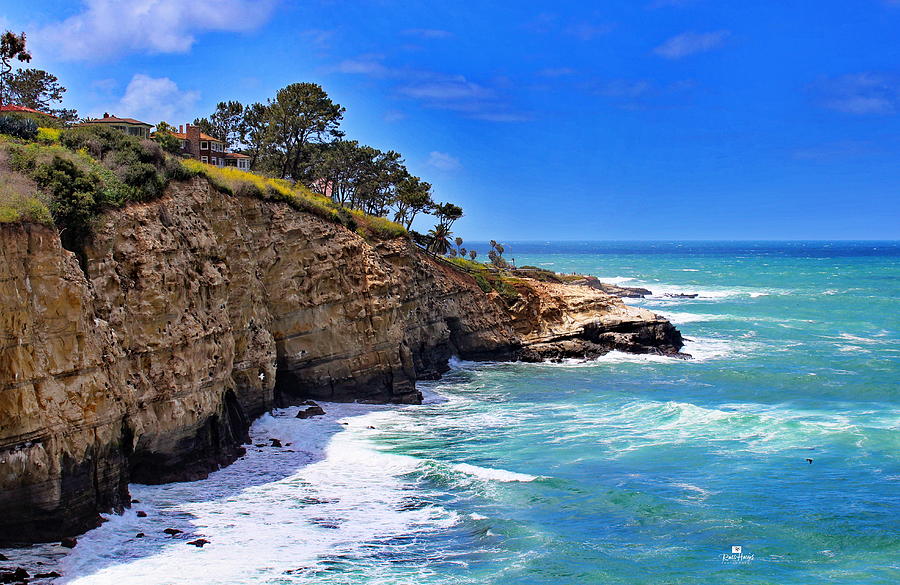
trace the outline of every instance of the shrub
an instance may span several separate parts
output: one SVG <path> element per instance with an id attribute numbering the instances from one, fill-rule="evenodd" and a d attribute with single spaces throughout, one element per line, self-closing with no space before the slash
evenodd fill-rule
<path id="1" fill-rule="evenodd" d="M 46 225 L 53 225 L 53 220 L 48 208 L 38 197 L 25 195 L 13 191 L 0 184 L 0 223 L 27 222 L 39 223 Z"/>
<path id="2" fill-rule="evenodd" d="M 481 274 L 475 274 L 474 278 L 476 283 L 481 289 L 485 293 L 489 293 L 492 289 L 490 284 L 485 277 Z"/>
<path id="3" fill-rule="evenodd" d="M 40 127 L 36 138 L 38 142 L 49 145 L 58 143 L 61 135 L 61 130 L 56 128 Z"/>
<path id="4" fill-rule="evenodd" d="M 40 164 L 31 175 L 39 187 L 51 195 L 50 211 L 57 224 L 66 230 L 65 239 L 71 244 L 80 244 L 90 231 L 90 225 L 99 210 L 97 198 L 98 188 L 102 186 L 102 180 L 96 175 L 86 173 L 70 160 L 55 155 L 50 162 Z"/>
<path id="5" fill-rule="evenodd" d="M 38 124 L 33 120 L 28 118 L 5 115 L 0 117 L 0 134 L 5 134 L 26 140 L 34 140 L 38 135 Z"/>

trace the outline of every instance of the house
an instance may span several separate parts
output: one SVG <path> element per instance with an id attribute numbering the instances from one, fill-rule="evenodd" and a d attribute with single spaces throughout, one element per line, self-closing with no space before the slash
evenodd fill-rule
<path id="1" fill-rule="evenodd" d="M 46 116 L 52 118 L 57 118 L 54 115 L 34 109 L 16 105 L 0 105 L 0 115 L 9 113 L 16 114 L 30 114 L 42 116 Z"/>
<path id="2" fill-rule="evenodd" d="M 79 125 L 106 125 L 131 135 L 141 138 L 149 138 L 152 125 L 132 118 L 119 118 L 104 112 L 103 118 L 89 119 L 84 121 Z"/>
<path id="3" fill-rule="evenodd" d="M 199 127 L 189 124 L 178 126 L 178 131 L 172 134 L 181 141 L 181 155 L 188 158 L 194 158 L 211 165 L 220 167 L 231 166 L 248 172 L 250 168 L 250 157 L 239 153 L 227 152 L 225 142 L 200 131 Z"/>

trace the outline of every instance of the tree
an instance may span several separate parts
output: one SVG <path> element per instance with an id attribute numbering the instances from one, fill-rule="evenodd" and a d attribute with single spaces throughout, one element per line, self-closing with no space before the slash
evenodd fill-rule
<path id="1" fill-rule="evenodd" d="M 474 261 L 476 259 L 477 255 L 477 251 L 473 249 L 471 250 L 469 250 L 469 255 L 472 261 L 473 260 Z"/>
<path id="2" fill-rule="evenodd" d="M 181 150 L 181 140 L 174 136 L 175 128 L 162 120 L 156 126 L 153 138 L 164 150 L 172 154 L 178 154 Z"/>
<path id="3" fill-rule="evenodd" d="M 453 235 L 449 228 L 438 222 L 428 233 L 431 239 L 428 249 L 434 254 L 441 255 L 446 254 L 451 249 L 450 238 Z"/>
<path id="4" fill-rule="evenodd" d="M 338 128 L 345 109 L 331 100 L 321 86 L 311 83 L 293 83 L 278 91 L 274 100 L 268 101 L 269 146 L 273 148 L 278 159 L 278 173 L 282 179 L 288 177 L 298 180 L 306 176 L 307 167 L 305 157 L 308 153 L 308 145 L 313 142 L 320 142 L 325 138 L 336 138 L 344 135 Z"/>
<path id="5" fill-rule="evenodd" d="M 509 265 L 502 256 L 505 250 L 505 247 L 494 240 L 490 240 L 491 249 L 488 253 L 488 257 L 493 265 L 501 269 L 509 268 Z"/>
<path id="6" fill-rule="evenodd" d="M 264 151 L 268 138 L 268 121 L 269 115 L 267 106 L 260 103 L 254 103 L 244 107 L 241 129 L 241 141 L 246 152 L 251 157 L 250 168 L 256 170 L 260 156 Z"/>
<path id="7" fill-rule="evenodd" d="M 418 177 L 407 174 L 401 180 L 397 186 L 394 221 L 402 224 L 409 230 L 417 214 L 421 212 L 428 212 L 434 205 L 431 193 L 431 185 Z"/>
<path id="8" fill-rule="evenodd" d="M 7 30 L 0 38 L 0 104 L 9 103 L 9 84 L 12 67 L 11 61 L 16 60 L 23 62 L 30 62 L 32 58 L 31 54 L 26 50 L 26 36 L 24 32 L 18 35 Z"/>
<path id="9" fill-rule="evenodd" d="M 244 107 L 239 101 L 218 102 L 215 112 L 208 118 L 199 118 L 194 121 L 194 125 L 198 126 L 201 131 L 225 142 L 227 148 L 243 142 L 244 134 Z"/>
<path id="10" fill-rule="evenodd" d="M 57 77 L 43 70 L 28 68 L 30 69 L 21 69 L 9 75 L 6 83 L 10 101 L 22 106 L 45 112 L 51 112 L 51 102 L 60 102 L 66 90 L 58 81 Z"/>
<path id="11" fill-rule="evenodd" d="M 451 203 L 440 203 L 435 206 L 434 211 L 434 215 L 439 219 L 439 224 L 445 227 L 449 233 L 449 231 L 455 221 L 463 217 L 463 211 L 461 207 Z"/>

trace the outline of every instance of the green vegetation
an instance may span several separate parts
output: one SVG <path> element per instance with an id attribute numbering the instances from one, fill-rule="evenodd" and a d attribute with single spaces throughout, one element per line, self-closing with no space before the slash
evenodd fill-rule
<path id="1" fill-rule="evenodd" d="M 52 225 L 53 221 L 51 214 L 47 206 L 37 195 L 25 195 L 19 192 L 17 188 L 7 184 L 4 179 L 0 179 L 0 223 L 28 222 Z"/>
<path id="2" fill-rule="evenodd" d="M 42 125 L 61 124 L 77 120 L 77 111 L 70 109 L 53 109 L 53 103 L 61 101 L 66 88 L 61 85 L 57 77 L 45 71 L 31 68 L 13 70 L 13 62 L 29 63 L 33 57 L 27 49 L 25 33 L 16 34 L 7 30 L 0 38 L 0 104 L 13 104 L 33 109 L 47 114 L 46 119 L 34 120 Z M 25 114 L 26 118 L 34 115 Z"/>
<path id="3" fill-rule="evenodd" d="M 4 115 L 0 117 L 0 134 L 5 134 L 10 136 L 27 140 L 34 140 L 38 135 L 39 130 L 37 124 L 34 120 L 24 117 Z"/>
<path id="4" fill-rule="evenodd" d="M 507 304 L 512 305 L 519 299 L 519 294 L 515 286 L 522 280 L 505 271 L 496 269 L 494 266 L 481 263 L 461 257 L 451 257 L 446 260 L 458 268 L 472 275 L 477 284 L 485 294 L 495 290 L 504 300 Z"/>

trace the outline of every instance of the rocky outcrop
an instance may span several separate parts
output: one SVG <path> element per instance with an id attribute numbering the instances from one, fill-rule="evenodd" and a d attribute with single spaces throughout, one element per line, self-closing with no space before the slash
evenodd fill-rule
<path id="1" fill-rule="evenodd" d="M 127 482 L 156 483 L 200 478 L 239 455 L 251 420 L 268 409 L 310 399 L 412 403 L 422 400 L 414 381 L 441 376 L 453 354 L 469 359 L 522 359 L 595 354 L 612 349 L 677 352 L 681 338 L 668 322 L 589 288 L 519 280 L 519 300 L 510 307 L 497 293 L 484 294 L 469 275 L 422 253 L 404 239 L 370 244 L 352 231 L 280 204 L 218 194 L 202 178 L 171 186 L 162 199 L 104 214 L 86 251 L 85 271 L 52 230 L 30 224 L 0 227 L 0 540 L 36 541 L 76 534 L 97 524 L 99 512 L 128 506 Z"/>

